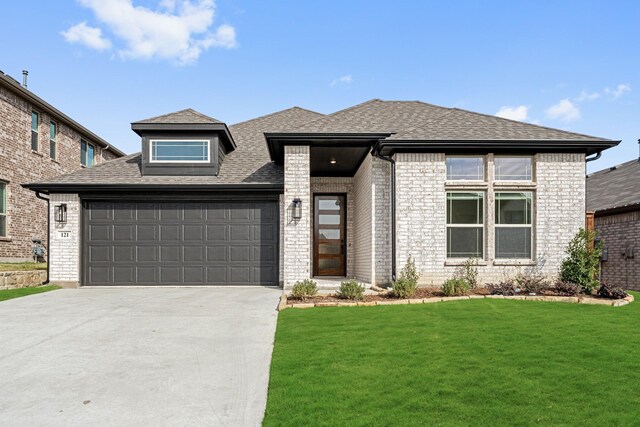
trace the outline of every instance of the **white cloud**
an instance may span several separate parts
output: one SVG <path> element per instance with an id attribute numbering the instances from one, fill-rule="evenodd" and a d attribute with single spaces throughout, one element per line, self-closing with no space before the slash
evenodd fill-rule
<path id="1" fill-rule="evenodd" d="M 568 99 L 563 99 L 556 104 L 548 108 L 546 111 L 547 116 L 552 119 L 559 119 L 568 122 L 578 120 L 581 116 L 579 108 L 573 103 Z"/>
<path id="2" fill-rule="evenodd" d="M 615 89 L 605 88 L 604 91 L 606 94 L 611 95 L 614 99 L 618 98 L 624 94 L 624 93 L 632 91 L 631 90 L 631 88 L 629 84 L 619 84 Z"/>
<path id="3" fill-rule="evenodd" d="M 352 82 L 352 75 L 348 74 L 350 75 L 345 75 L 335 79 L 330 83 L 330 86 L 333 87 L 339 84 L 346 85 L 350 85 Z"/>
<path id="4" fill-rule="evenodd" d="M 519 121 L 525 121 L 528 117 L 528 112 L 529 108 L 525 105 L 521 105 L 516 107 L 505 106 L 501 107 L 499 111 L 495 114 L 498 117 Z"/>
<path id="5" fill-rule="evenodd" d="M 105 50 L 111 48 L 111 42 L 102 36 L 102 32 L 100 28 L 97 28 L 86 25 L 86 22 L 82 22 L 71 27 L 66 31 L 62 31 L 61 34 L 69 43 L 78 43 L 97 50 Z"/>
<path id="6" fill-rule="evenodd" d="M 596 92 L 588 92 L 585 90 L 583 90 L 578 97 L 577 97 L 573 100 L 577 102 L 589 101 L 594 100 L 600 98 L 600 93 Z"/>
<path id="7" fill-rule="evenodd" d="M 122 41 L 124 45 L 118 52 L 119 56 L 126 59 L 151 59 L 155 58 L 171 60 L 181 64 L 188 64 L 197 60 L 202 53 L 211 47 L 233 48 L 237 46 L 235 29 L 228 25 L 222 25 L 212 32 L 211 28 L 214 20 L 215 4 L 213 0 L 182 1 L 170 0 L 160 0 L 158 10 L 152 10 L 146 7 L 134 6 L 131 0 L 78 0 L 80 4 L 92 10 L 98 20 L 106 26 L 110 32 Z"/>

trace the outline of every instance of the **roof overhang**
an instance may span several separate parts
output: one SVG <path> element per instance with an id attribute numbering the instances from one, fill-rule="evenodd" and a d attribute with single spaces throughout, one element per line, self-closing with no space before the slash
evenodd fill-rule
<path id="1" fill-rule="evenodd" d="M 267 144 L 271 160 L 277 164 L 283 164 L 284 160 L 284 146 L 291 145 L 317 147 L 372 147 L 381 139 L 389 137 L 392 133 L 264 133 Z"/>
<path id="2" fill-rule="evenodd" d="M 131 124 L 132 130 L 140 136 L 144 136 L 146 134 L 156 132 L 215 132 L 220 134 L 222 142 L 228 152 L 235 150 L 236 144 L 226 124 L 222 123 L 139 123 L 135 122 Z"/>
<path id="3" fill-rule="evenodd" d="M 586 141 L 582 140 L 418 140 L 414 141 L 408 140 L 393 140 L 381 139 L 373 149 L 377 153 L 386 156 L 391 156 L 398 152 L 459 152 L 474 153 L 493 152 L 528 153 L 551 152 L 577 152 L 589 155 L 617 146 L 621 141 L 603 140 Z"/>
<path id="4" fill-rule="evenodd" d="M 595 217 L 598 217 L 618 214 L 636 211 L 640 211 L 640 202 L 636 202 L 638 203 L 633 203 L 625 205 L 611 207 L 599 209 L 594 210 Z"/>
<path id="5" fill-rule="evenodd" d="M 33 183 L 31 184 L 24 184 L 21 186 L 30 190 L 46 194 L 57 193 L 79 193 L 96 191 L 101 192 L 128 193 L 141 193 L 157 191 L 175 191 L 181 194 L 186 193 L 209 192 L 226 192 L 230 191 L 239 192 L 281 192 L 285 189 L 283 184 L 260 184 L 256 183 L 238 184 L 116 184 L 101 184 L 97 183 L 87 184 L 61 184 L 52 183 L 48 184 Z"/>

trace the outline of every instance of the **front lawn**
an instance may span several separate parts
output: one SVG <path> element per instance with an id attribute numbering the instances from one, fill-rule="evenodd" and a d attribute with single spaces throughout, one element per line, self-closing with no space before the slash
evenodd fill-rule
<path id="1" fill-rule="evenodd" d="M 47 267 L 47 263 L 22 262 L 21 262 L 17 263 L 0 263 L 0 271 L 17 271 L 38 270 L 46 270 Z"/>
<path id="2" fill-rule="evenodd" d="M 61 287 L 53 285 L 49 285 L 47 286 L 32 287 L 15 289 L 4 290 L 0 290 L 0 301 L 3 301 L 24 296 L 41 293 L 50 291 L 55 290 Z"/>
<path id="3" fill-rule="evenodd" d="M 561 425 L 637 425 L 640 415 L 640 300 L 620 308 L 559 303 L 483 299 L 420 305 L 289 309 L 280 312 L 273 356 L 265 425 Z"/>

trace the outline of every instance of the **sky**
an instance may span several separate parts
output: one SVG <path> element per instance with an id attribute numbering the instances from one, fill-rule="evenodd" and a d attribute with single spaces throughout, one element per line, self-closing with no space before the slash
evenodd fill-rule
<path id="1" fill-rule="evenodd" d="M 20 80 L 23 68 L 29 71 L 28 88 L 126 153 L 139 152 L 140 139 L 130 130 L 130 122 L 190 107 L 230 124 L 294 106 L 329 113 L 374 98 L 393 100 L 419 100 L 448 107 L 457 107 L 537 124 L 622 141 L 618 147 L 605 151 L 599 161 L 589 163 L 590 172 L 638 158 L 640 130 L 640 1 L 382 1 L 103 0 L 3 1 L 0 31 L 0 70 Z"/>

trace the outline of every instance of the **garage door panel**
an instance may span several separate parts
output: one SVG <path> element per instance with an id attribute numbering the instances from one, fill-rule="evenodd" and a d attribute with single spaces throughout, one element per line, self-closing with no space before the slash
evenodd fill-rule
<path id="1" fill-rule="evenodd" d="M 86 206 L 84 243 L 85 283 L 100 285 L 118 284 L 167 285 L 190 284 L 194 285 L 223 284 L 277 284 L 278 272 L 278 210 L 276 202 L 116 202 L 89 202 Z"/>

